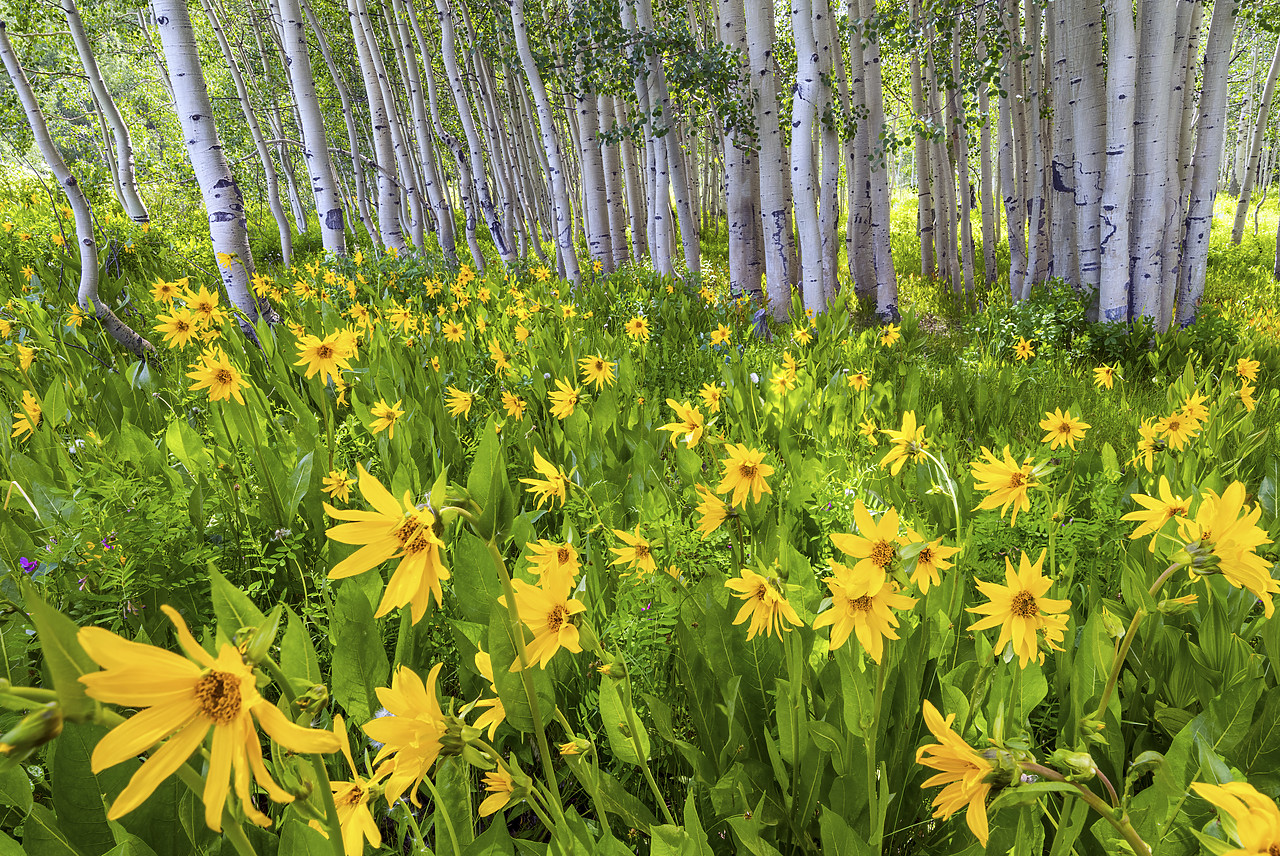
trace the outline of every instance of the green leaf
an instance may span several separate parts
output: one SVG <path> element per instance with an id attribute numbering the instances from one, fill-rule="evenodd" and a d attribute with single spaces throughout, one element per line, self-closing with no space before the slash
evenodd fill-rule
<path id="1" fill-rule="evenodd" d="M 457 757 L 448 757 L 440 760 L 435 769 L 433 780 L 442 800 L 436 805 L 435 818 L 435 839 L 438 846 L 446 842 L 452 847 L 452 842 L 444 820 L 446 816 L 451 820 L 453 832 L 459 846 L 464 847 L 474 840 L 473 820 L 475 816 L 471 798 L 470 768 Z"/>
<path id="2" fill-rule="evenodd" d="M 358 587 L 347 584 L 339 589 L 337 608 L 335 646 L 333 654 L 333 690 L 335 698 L 355 724 L 360 725 L 368 721 L 380 706 L 374 690 L 385 684 L 391 666 L 368 600 Z"/>
<path id="3" fill-rule="evenodd" d="M 494 818 L 489 824 L 488 828 L 462 850 L 462 856 L 514 856 L 514 846 L 505 822 L 500 816 Z"/>
<path id="4" fill-rule="evenodd" d="M 0 856 L 28 856 L 22 845 L 5 833 L 0 832 Z"/>
<path id="5" fill-rule="evenodd" d="M 34 804 L 26 820 L 23 846 L 28 856 L 86 856 L 75 847 L 59 827 L 57 818 L 53 811 L 41 804 Z"/>
<path id="6" fill-rule="evenodd" d="M 230 641 L 243 628 L 256 628 L 262 626 L 266 621 L 264 614 L 257 608 L 246 594 L 215 569 L 210 567 L 208 571 L 210 578 L 213 605 L 219 631 Z"/>
<path id="7" fill-rule="evenodd" d="M 286 675 L 312 685 L 325 683 L 310 634 L 303 623 L 293 611 L 286 606 L 287 626 L 281 644 L 281 665 Z"/>
<path id="8" fill-rule="evenodd" d="M 91 716 L 95 703 L 84 693 L 84 686 L 78 679 L 81 675 L 99 670 L 97 665 L 82 648 L 77 638 L 79 628 L 69 619 L 44 601 L 31 585 L 24 583 L 22 589 L 26 608 L 36 628 L 44 658 L 65 717 L 68 721 L 78 721 Z"/>
<path id="9" fill-rule="evenodd" d="M 465 620 L 480 623 L 488 623 L 490 612 L 503 611 L 497 600 L 503 593 L 502 581 L 486 544 L 483 540 L 465 529 L 461 529 L 458 535 L 457 546 L 451 553 L 451 567 L 452 589 L 459 610 Z"/>
<path id="10" fill-rule="evenodd" d="M 29 811 L 32 804 L 32 784 L 24 766 L 14 763 L 0 768 L 0 804 L 17 808 L 23 812 Z"/>
<path id="11" fill-rule="evenodd" d="M 317 854 L 331 852 L 331 846 L 321 833 L 295 816 L 286 820 L 282 827 L 278 852 L 278 856 L 313 856 Z"/>
<path id="12" fill-rule="evenodd" d="M 507 722 L 519 731 L 533 732 L 534 722 L 520 671 L 509 671 L 517 661 L 517 653 L 508 620 L 509 614 L 505 608 L 499 607 L 491 610 L 489 618 L 488 645 L 497 691 L 506 711 Z M 528 670 L 538 702 L 544 727 L 550 720 L 555 708 L 555 697 L 551 680 L 545 669 L 531 663 Z"/>
<path id="13" fill-rule="evenodd" d="M 473 500 L 480 506 L 481 512 L 477 527 L 480 535 L 487 539 L 506 529 L 514 516 L 514 499 L 510 487 L 502 438 L 496 431 L 495 421 L 492 417 L 480 432 L 480 443 L 467 482 L 467 489 Z"/>
<path id="14" fill-rule="evenodd" d="M 193 478 L 197 476 L 211 464 L 211 459 L 200 437 L 185 419 L 178 419 L 170 423 L 165 433 L 165 443 L 168 450 L 186 469 Z"/>
<path id="15" fill-rule="evenodd" d="M 646 763 L 650 755 L 650 738 L 629 700 L 624 699 L 620 680 L 606 676 L 601 681 L 599 695 L 602 724 L 613 752 L 619 760 L 638 766 Z M 632 719 L 638 728 L 633 740 Z"/>
<path id="16" fill-rule="evenodd" d="M 63 832 L 69 841 L 86 854 L 103 854 L 117 843 L 107 823 L 105 806 L 123 789 L 139 764 L 134 760 L 108 768 L 97 774 L 93 773 L 90 761 L 93 749 L 107 732 L 107 728 L 91 723 L 67 723 L 54 748 L 51 775 L 53 802 Z"/>
<path id="17" fill-rule="evenodd" d="M 311 483 L 314 460 L 314 452 L 308 452 L 298 460 L 288 480 L 287 493 L 283 510 L 286 516 L 286 521 L 292 518 L 294 511 L 305 496 Z"/>

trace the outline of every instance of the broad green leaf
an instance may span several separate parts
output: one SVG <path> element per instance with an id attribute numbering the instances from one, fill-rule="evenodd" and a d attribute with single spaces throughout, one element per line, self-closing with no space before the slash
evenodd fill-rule
<path id="1" fill-rule="evenodd" d="M 368 721 L 380 706 L 374 690 L 386 684 L 390 668 L 390 664 L 372 608 L 363 592 L 355 586 L 348 584 L 339 589 L 337 611 L 334 621 L 336 628 L 332 681 L 334 697 L 355 725 L 360 725 Z"/>
<path id="2" fill-rule="evenodd" d="M 32 804 L 32 784 L 29 776 L 24 766 L 14 763 L 0 767 L 0 804 L 17 808 L 24 812 L 29 811 Z"/>
<path id="3" fill-rule="evenodd" d="M 266 622 L 266 618 L 245 593 L 214 568 L 210 567 L 207 572 L 210 578 L 213 605 L 218 624 L 218 629 L 226 640 L 232 640 L 242 628 L 258 628 Z"/>
<path id="4" fill-rule="evenodd" d="M 517 661 L 517 654 L 508 619 L 508 611 L 500 606 L 492 610 L 489 615 L 488 646 L 495 679 L 495 685 L 506 710 L 507 722 L 519 731 L 530 732 L 534 729 L 534 721 L 521 673 L 510 669 Z M 551 680 L 545 669 L 531 663 L 528 670 L 528 675 L 535 692 L 544 726 L 551 720 L 555 706 L 555 696 Z M 570 656 L 563 652 L 557 656 Z"/>
<path id="5" fill-rule="evenodd" d="M 631 703 L 623 697 L 625 689 L 620 680 L 606 676 L 601 680 L 599 694 L 602 725 L 614 754 L 620 760 L 637 766 L 647 762 L 651 749 L 649 735 Z"/>
<path id="6" fill-rule="evenodd" d="M 452 590 L 459 610 L 465 620 L 480 623 L 487 623 L 491 612 L 504 610 L 497 600 L 503 593 L 502 581 L 485 542 L 466 529 L 459 530 L 456 548 L 449 555 Z"/>
<path id="7" fill-rule="evenodd" d="M 77 638 L 79 628 L 68 618 L 45 602 L 31 585 L 23 583 L 22 591 L 26 608 L 37 630 L 42 653 L 65 717 L 71 721 L 78 721 L 92 714 L 94 703 L 84 692 L 84 686 L 78 679 L 81 675 L 98 670 L 98 666 L 82 648 Z"/>
<path id="8" fill-rule="evenodd" d="M 37 803 L 33 806 L 24 825 L 25 835 L 22 845 L 28 856 L 89 856 L 76 848 L 60 827 L 54 812 L 45 806 Z"/>

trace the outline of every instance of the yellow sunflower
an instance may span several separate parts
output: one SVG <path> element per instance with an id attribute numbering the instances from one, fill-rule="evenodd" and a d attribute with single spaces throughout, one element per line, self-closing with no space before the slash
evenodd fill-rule
<path id="1" fill-rule="evenodd" d="M 831 607 L 818 615 L 813 625 L 815 630 L 827 626 L 831 628 L 830 649 L 835 650 L 843 646 L 851 634 L 856 633 L 859 642 L 874 662 L 880 663 L 883 655 L 884 639 L 899 639 L 894 629 L 900 624 L 894 610 L 912 609 L 917 600 L 898 593 L 897 585 L 885 577 L 874 567 L 867 568 L 861 563 L 853 569 L 834 561 L 830 564 L 832 574 L 824 580 L 831 592 Z"/>
<path id="2" fill-rule="evenodd" d="M 238 369 L 231 364 L 226 354 L 220 348 L 214 351 L 202 354 L 199 363 L 192 366 L 193 371 L 188 372 L 187 376 L 193 379 L 192 390 L 207 389 L 211 401 L 227 400 L 233 398 L 242 405 L 245 403 L 241 390 L 247 385 Z"/>
<path id="3" fill-rule="evenodd" d="M 1134 511 L 1123 515 L 1121 519 L 1139 521 L 1140 524 L 1129 537 L 1136 540 L 1149 534 L 1153 536 L 1149 545 L 1149 551 L 1154 553 L 1157 537 L 1161 529 L 1169 522 L 1186 515 L 1190 508 L 1190 499 L 1172 495 L 1168 480 L 1165 476 L 1161 476 L 1158 490 L 1159 498 L 1134 493 L 1130 497 L 1145 510 Z"/>
<path id="4" fill-rule="evenodd" d="M 1050 444 L 1050 449 L 1057 449 L 1065 445 L 1070 447 L 1072 451 L 1076 450 L 1076 441 L 1082 439 L 1090 425 L 1073 416 L 1068 408 L 1065 412 L 1056 408 L 1052 413 L 1046 412 L 1045 418 L 1039 422 L 1040 428 L 1047 432 L 1041 442 Z"/>
<path id="5" fill-rule="evenodd" d="M 914 411 L 905 411 L 900 430 L 886 429 L 882 431 L 890 438 L 891 447 L 886 455 L 880 461 L 880 467 L 889 467 L 891 475 L 897 475 L 906 461 L 910 460 L 916 462 L 925 460 L 929 442 L 924 433 L 924 425 L 918 426 Z"/>
<path id="6" fill-rule="evenodd" d="M 521 478 L 520 481 L 530 486 L 529 490 L 537 495 L 537 505 L 539 509 L 545 501 L 559 499 L 562 507 L 567 499 L 568 478 L 561 469 L 551 464 L 535 449 L 534 454 L 534 468 L 544 479 Z"/>
<path id="7" fill-rule="evenodd" d="M 616 529 L 612 530 L 614 535 L 624 542 L 625 546 L 609 548 L 618 556 L 611 564 L 616 565 L 624 564 L 629 568 L 637 571 L 641 574 L 650 574 L 656 570 L 656 561 L 653 556 L 651 543 L 641 536 L 638 527 L 635 534 Z"/>
<path id="8" fill-rule="evenodd" d="M 552 415 L 561 420 L 565 419 L 572 415 L 580 399 L 581 392 L 561 379 L 556 379 L 556 390 L 548 392 Z"/>
<path id="9" fill-rule="evenodd" d="M 1273 578 L 1271 572 L 1272 563 L 1256 553 L 1258 547 L 1271 542 L 1265 530 L 1257 526 L 1262 510 L 1258 504 L 1249 509 L 1245 504 L 1246 490 L 1242 482 L 1232 482 L 1221 495 L 1211 490 L 1204 490 L 1194 518 L 1178 518 L 1178 534 L 1193 554 L 1192 571 L 1199 566 L 1204 572 L 1221 574 L 1232 586 L 1249 590 L 1263 603 L 1265 616 L 1270 618 L 1274 610 L 1272 595 L 1280 591 L 1280 582 Z"/>
<path id="10" fill-rule="evenodd" d="M 535 586 L 521 580 L 514 580 L 512 584 L 516 608 L 523 624 L 535 635 L 526 645 L 526 654 L 530 665 L 536 664 L 544 669 L 561 647 L 573 653 L 581 653 L 578 627 L 571 621 L 574 615 L 584 612 L 586 608 L 579 600 L 569 598 L 570 589 L 563 579 L 552 579 L 544 576 L 540 585 Z M 520 671 L 520 663 L 518 658 L 511 666 L 509 671 Z M 508 605 L 504 594 L 498 601 L 504 605 Z"/>
<path id="11" fill-rule="evenodd" d="M 415 624 L 424 616 L 433 596 L 438 605 L 443 605 L 441 581 L 450 579 L 450 574 L 443 564 L 441 553 L 444 543 L 435 532 L 436 516 L 429 507 L 418 507 L 407 490 L 401 503 L 358 463 L 358 490 L 374 510 L 365 511 L 354 509 L 340 510 L 324 502 L 324 509 L 330 517 L 348 522 L 329 528 L 326 533 L 329 538 L 340 543 L 360 545 L 360 549 L 338 563 L 328 574 L 329 579 L 342 579 L 363 573 L 391 559 L 400 560 L 388 583 L 375 615 L 379 617 L 407 604 L 411 605 L 412 620 Z"/>
<path id="12" fill-rule="evenodd" d="M 137 808 L 200 747 L 212 729 L 213 736 L 203 794 L 206 825 L 221 832 L 221 813 L 233 786 L 247 817 L 261 827 L 272 823 L 255 805 L 250 794 L 250 776 L 277 802 L 288 803 L 294 798 L 274 781 L 265 765 L 254 722 L 286 750 L 303 753 L 332 752 L 339 750 L 339 741 L 331 732 L 298 726 L 258 691 L 256 675 L 235 646 L 224 642 L 216 658 L 200 647 L 177 612 L 167 605 L 160 607 L 176 628 L 178 641 L 186 656 L 128 640 L 99 627 L 82 627 L 77 636 L 84 650 L 104 670 L 79 677 L 91 699 L 142 710 L 104 736 L 92 753 L 91 766 L 94 774 L 133 758 L 164 740 L 135 773 L 106 814 L 112 821 Z"/>
<path id="13" fill-rule="evenodd" d="M 400 417 L 404 415 L 405 411 L 401 409 L 402 401 L 398 399 L 394 404 L 388 405 L 385 400 L 381 399 L 370 408 L 370 415 L 374 417 L 374 421 L 370 423 L 369 428 L 375 435 L 386 429 L 389 439 L 394 439 L 395 427 Z"/>
<path id="14" fill-rule="evenodd" d="M 580 359 L 579 364 L 583 377 L 584 385 L 595 383 L 597 391 L 608 385 L 613 385 L 615 378 L 614 369 L 617 363 L 608 361 L 599 355 L 590 355 Z"/>
<path id="15" fill-rule="evenodd" d="M 899 536 L 899 514 L 892 506 L 883 513 L 878 523 L 873 520 L 861 500 L 856 500 L 853 509 L 854 520 L 861 535 L 834 532 L 830 537 L 835 546 L 843 552 L 859 560 L 853 569 L 860 575 L 867 575 L 866 579 L 876 581 L 876 588 L 888 575 L 890 566 L 898 556 L 898 548 L 902 543 Z"/>
<path id="16" fill-rule="evenodd" d="M 694 448 L 702 437 L 705 425 L 705 416 L 697 409 L 691 406 L 688 401 L 681 403 L 669 398 L 665 402 L 676 414 L 678 421 L 660 426 L 658 430 L 671 431 L 671 444 L 674 448 L 682 438 L 688 448 Z"/>
<path id="17" fill-rule="evenodd" d="M 381 687 L 376 689 L 377 698 L 387 713 L 369 721 L 362 728 L 371 739 L 382 745 L 373 762 L 379 777 L 386 775 L 385 795 L 389 805 L 393 805 L 409 790 L 412 804 L 418 805 L 417 789 L 439 756 L 446 726 L 435 687 L 443 664 L 437 664 L 431 669 L 426 683 L 412 670 L 402 665 L 396 670 L 389 688 Z"/>
<path id="18" fill-rule="evenodd" d="M 1042 664 L 1045 658 L 1037 645 L 1041 631 L 1047 645 L 1054 650 L 1063 650 L 1056 644 L 1064 639 L 1066 620 L 1060 616 L 1071 608 L 1070 600 L 1045 599 L 1044 595 L 1052 586 L 1053 582 L 1042 574 L 1042 566 L 1046 553 L 1043 549 L 1035 564 L 1030 563 L 1025 551 L 1021 554 L 1019 568 L 1016 572 L 1006 556 L 1006 585 L 975 580 L 979 590 L 989 599 L 987 603 L 966 610 L 986 616 L 967 628 L 972 632 L 1000 626 L 1000 634 L 994 649 L 998 655 L 1011 645 L 1023 668 L 1033 659 Z"/>
<path id="19" fill-rule="evenodd" d="M 930 701 L 924 700 L 923 711 L 926 724 L 938 743 L 921 746 L 916 753 L 916 763 L 938 771 L 936 775 L 922 783 L 923 788 L 945 786 L 933 800 L 935 818 L 948 818 L 967 805 L 966 823 L 984 848 L 989 838 L 989 830 L 986 803 L 991 787 L 990 779 L 994 771 L 994 764 L 968 745 L 952 728 L 955 714 L 948 715 L 945 720 Z"/>
<path id="20" fill-rule="evenodd" d="M 739 507 L 750 493 L 754 502 L 758 503 L 764 493 L 772 494 L 772 490 L 764 479 L 774 473 L 774 467 L 763 463 L 765 452 L 749 448 L 743 444 L 731 444 L 726 447 L 729 456 L 721 461 L 724 471 L 722 480 L 716 489 L 717 493 L 732 492 L 731 504 Z"/>
<path id="21" fill-rule="evenodd" d="M 1234 837 L 1241 847 L 1223 852 L 1221 856 L 1269 856 L 1280 852 L 1280 811 L 1274 801 L 1245 782 L 1237 781 L 1218 785 L 1196 782 L 1190 787 L 1199 796 L 1209 802 L 1233 821 L 1235 830 Z"/>
<path id="22" fill-rule="evenodd" d="M 781 633 L 792 630 L 786 624 L 800 627 L 803 623 L 787 600 L 766 577 L 744 567 L 739 577 L 730 579 L 724 584 L 737 597 L 745 602 L 733 621 L 734 625 L 743 624 L 749 617 L 751 621 L 748 632 L 748 642 L 759 634 L 776 635 L 781 639 Z"/>
<path id="23" fill-rule="evenodd" d="M 1029 489 L 1039 487 L 1032 464 L 1029 459 L 1020 465 L 1013 459 L 1008 445 L 1003 448 L 1003 461 L 984 446 L 982 450 L 983 459 L 975 462 L 971 466 L 975 487 L 989 494 L 978 506 L 979 510 L 1000 507 L 1001 516 L 1012 507 L 1010 526 L 1015 525 L 1017 514 L 1030 508 Z"/>

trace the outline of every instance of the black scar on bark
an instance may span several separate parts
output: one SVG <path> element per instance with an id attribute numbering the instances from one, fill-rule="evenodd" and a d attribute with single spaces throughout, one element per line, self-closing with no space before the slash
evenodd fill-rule
<path id="1" fill-rule="evenodd" d="M 166 16 L 159 16 L 157 19 L 157 23 L 162 26 L 169 24 L 169 18 Z"/>
<path id="2" fill-rule="evenodd" d="M 214 189 L 219 189 L 231 186 L 235 183 L 231 180 L 226 178 L 222 178 L 214 185 Z"/>
<path id="3" fill-rule="evenodd" d="M 340 230 L 344 228 L 344 216 L 342 210 L 335 208 L 328 211 L 325 217 L 325 228 L 332 230 Z"/>
<path id="4" fill-rule="evenodd" d="M 222 211 L 214 212 L 210 215 L 210 221 L 221 223 L 230 221 L 234 219 L 234 215 L 228 212 Z"/>

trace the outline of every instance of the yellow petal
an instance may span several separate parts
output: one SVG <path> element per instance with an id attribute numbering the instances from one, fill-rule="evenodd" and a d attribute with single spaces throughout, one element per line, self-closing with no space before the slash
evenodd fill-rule
<path id="1" fill-rule="evenodd" d="M 94 749 L 91 761 L 92 771 L 96 773 L 134 757 L 156 744 L 169 735 L 191 724 L 199 709 L 199 704 L 192 693 L 189 698 L 178 703 L 149 708 L 137 714 L 116 727 L 100 740 Z"/>
<path id="2" fill-rule="evenodd" d="M 263 701 L 251 708 L 251 712 L 262 728 L 273 740 L 291 751 L 307 754 L 312 753 L 331 753 L 339 750 L 340 744 L 338 736 L 328 730 L 305 728 L 292 722 L 270 702 Z"/>
<path id="3" fill-rule="evenodd" d="M 107 816 L 108 820 L 116 820 L 141 805 L 161 783 L 176 771 L 199 746 L 208 730 L 207 725 L 198 722 L 194 722 L 185 729 L 177 733 L 147 759 L 112 805 Z"/>

